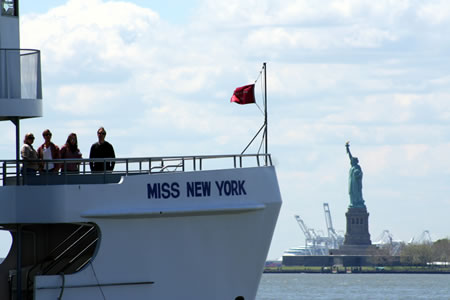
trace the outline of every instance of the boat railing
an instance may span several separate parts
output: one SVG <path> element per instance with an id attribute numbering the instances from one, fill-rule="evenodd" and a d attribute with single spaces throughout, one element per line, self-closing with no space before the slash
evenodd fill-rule
<path id="1" fill-rule="evenodd" d="M 252 167 L 271 166 L 272 162 L 270 154 L 237 154 L 233 155 L 214 155 L 155 157 L 123 158 L 70 159 L 38 160 L 34 161 L 30 160 L 0 160 L 0 185 L 36 185 L 59 184 L 90 184 L 113 183 L 118 183 L 123 176 L 129 176 L 139 174 L 151 174 L 167 172 L 182 172 L 239 168 Z M 94 163 L 103 165 L 103 171 L 92 171 L 90 165 Z M 31 166 L 38 167 L 37 173 L 29 170 Z M 56 165 L 58 170 L 56 173 L 48 170 Z M 108 170 L 108 166 L 114 164 L 113 170 Z"/>
<path id="2" fill-rule="evenodd" d="M 0 99 L 42 99 L 41 76 L 40 55 L 40 51 L 35 49 L 10 49 L 0 48 Z"/>

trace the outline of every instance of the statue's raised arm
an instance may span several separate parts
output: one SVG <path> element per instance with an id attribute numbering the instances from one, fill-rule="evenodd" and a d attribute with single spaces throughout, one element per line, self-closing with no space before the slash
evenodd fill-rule
<path id="1" fill-rule="evenodd" d="M 348 140 L 345 145 L 346 149 L 347 154 L 348 153 L 350 161 L 351 161 L 353 157 L 352 156 L 350 151 L 350 147 L 349 142 Z"/>

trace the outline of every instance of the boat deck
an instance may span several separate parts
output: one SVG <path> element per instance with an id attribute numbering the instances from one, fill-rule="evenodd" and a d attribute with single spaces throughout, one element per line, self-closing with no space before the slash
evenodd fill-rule
<path id="1" fill-rule="evenodd" d="M 96 184 L 119 183 L 123 176 L 128 176 L 144 174 L 151 174 L 167 172 L 183 172 L 237 168 L 252 167 L 271 166 L 272 162 L 270 154 L 241 154 L 239 155 L 224 155 L 168 157 L 115 158 L 91 159 L 65 159 L 32 161 L 0 160 L 0 186 L 23 185 L 53 185 L 76 184 Z M 107 163 L 114 162 L 115 166 L 113 171 L 91 171 L 90 166 L 92 162 L 98 162 L 102 163 L 106 166 Z M 37 163 L 41 164 L 41 170 L 35 175 L 23 173 L 19 170 L 26 169 L 28 163 Z M 50 173 L 45 172 L 49 163 L 57 164 L 61 165 L 60 172 Z M 67 164 L 79 164 L 79 172 L 67 171 Z"/>

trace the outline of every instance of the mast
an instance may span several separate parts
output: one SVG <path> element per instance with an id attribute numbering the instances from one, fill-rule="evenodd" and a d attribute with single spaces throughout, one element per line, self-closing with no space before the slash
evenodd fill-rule
<path id="1" fill-rule="evenodd" d="M 263 78 L 264 76 L 264 120 L 263 124 L 255 135 L 241 153 L 242 154 L 246 153 L 245 152 L 255 139 L 261 132 L 264 129 L 260 145 L 258 151 L 258 155 L 264 141 L 264 149 L 265 165 L 267 166 L 269 161 L 268 154 L 268 123 L 267 102 L 267 81 L 266 76 L 267 78 L 266 67 L 266 61 L 265 63 L 264 61 L 262 69 L 264 70 Z M 257 79 L 255 82 L 256 83 L 260 77 L 262 73 L 262 70 L 261 70 Z M 259 110 L 260 109 L 261 112 L 261 110 L 258 105 Z"/>
<path id="2" fill-rule="evenodd" d="M 266 66 L 266 62 L 263 63 L 264 75 L 264 108 L 265 106 L 264 119 L 265 129 L 264 133 L 265 139 L 265 160 L 266 166 L 268 163 L 268 127 L 267 108 L 267 79 Z"/>

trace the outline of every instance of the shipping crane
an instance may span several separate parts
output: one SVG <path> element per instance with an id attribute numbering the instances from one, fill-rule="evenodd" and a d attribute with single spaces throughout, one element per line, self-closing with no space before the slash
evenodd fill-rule
<path id="1" fill-rule="evenodd" d="M 393 235 L 388 231 L 390 230 L 384 230 L 381 234 L 376 240 L 373 244 L 376 245 L 381 248 L 387 248 L 389 252 L 389 254 L 395 256 L 395 255 L 399 255 L 401 249 L 404 244 L 403 241 L 395 240 L 393 239 Z"/>
<path id="2" fill-rule="evenodd" d="M 303 232 L 305 236 L 305 247 L 308 251 L 310 255 L 324 255 L 328 254 L 328 238 L 319 235 L 312 229 L 307 227 L 303 220 L 298 215 L 294 215 L 295 218 L 299 226 Z"/>
<path id="3" fill-rule="evenodd" d="M 305 237 L 305 246 L 303 252 L 309 255 L 328 255 L 330 249 L 338 249 L 340 245 L 342 245 L 344 241 L 344 237 L 336 232 L 333 226 L 332 222 L 331 215 L 328 203 L 324 203 L 323 205 L 325 213 L 325 217 L 327 228 L 327 236 L 320 230 L 316 231 L 312 228 L 308 228 L 303 220 L 298 215 L 294 215 L 295 218 Z"/>
<path id="4" fill-rule="evenodd" d="M 393 240 L 393 236 L 392 235 L 389 231 L 390 230 L 384 230 L 381 234 L 376 240 L 374 243 L 375 244 L 385 245 L 386 244 L 392 244 Z"/>
<path id="5" fill-rule="evenodd" d="M 414 236 L 411 240 L 409 242 L 409 244 L 432 244 L 432 241 L 430 233 L 428 230 L 424 230 L 426 231 L 423 231 L 419 238 L 416 241 Z"/>
<path id="6" fill-rule="evenodd" d="M 331 215 L 328 203 L 323 203 L 325 218 L 326 223 L 327 227 L 327 231 L 329 240 L 328 244 L 329 248 L 334 249 L 338 249 L 340 245 L 342 245 L 344 241 L 344 237 L 337 234 L 335 230 L 334 229 L 332 222 Z"/>

